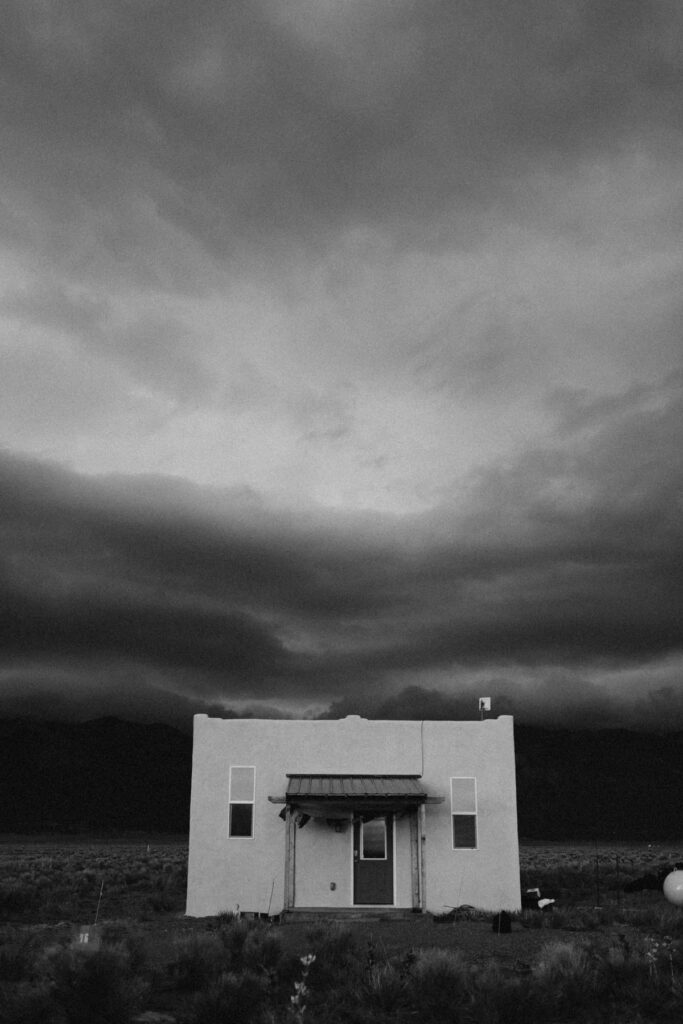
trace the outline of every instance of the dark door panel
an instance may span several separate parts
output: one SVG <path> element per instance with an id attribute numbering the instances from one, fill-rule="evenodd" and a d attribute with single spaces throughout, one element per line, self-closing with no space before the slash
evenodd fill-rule
<path id="1" fill-rule="evenodd" d="M 394 901 L 393 886 L 393 815 L 388 815 L 372 819 L 368 822 L 356 821 L 354 825 L 354 904 L 363 905 L 385 904 L 392 905 Z"/>

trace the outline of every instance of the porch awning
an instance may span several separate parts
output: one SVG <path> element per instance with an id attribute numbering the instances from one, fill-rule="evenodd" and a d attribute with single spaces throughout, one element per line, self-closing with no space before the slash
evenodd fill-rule
<path id="1" fill-rule="evenodd" d="M 307 799 L 343 801 L 347 800 L 351 803 L 361 799 L 377 800 L 382 799 L 403 800 L 413 803 L 420 802 L 428 798 L 419 776 L 359 775 L 288 775 L 288 785 L 286 795 L 287 802 L 294 802 L 300 799 Z"/>
<path id="2" fill-rule="evenodd" d="M 444 798 L 429 796 L 420 777 L 412 775 L 349 775 L 287 774 L 288 784 L 284 796 L 270 796 L 269 800 L 274 803 L 288 804 L 310 814 L 323 812 L 331 817 L 338 814 L 346 815 L 353 810 L 363 811 L 390 812 L 424 803 L 441 802 Z"/>

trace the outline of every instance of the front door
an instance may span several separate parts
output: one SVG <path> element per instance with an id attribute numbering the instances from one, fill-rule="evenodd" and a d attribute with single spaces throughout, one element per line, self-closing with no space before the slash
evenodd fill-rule
<path id="1" fill-rule="evenodd" d="M 375 817 L 368 821 L 354 821 L 354 904 L 361 905 L 394 904 L 393 885 L 393 815 Z"/>

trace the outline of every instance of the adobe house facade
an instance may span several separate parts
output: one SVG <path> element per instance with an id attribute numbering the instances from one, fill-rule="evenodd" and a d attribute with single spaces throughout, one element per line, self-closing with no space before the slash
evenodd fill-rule
<path id="1" fill-rule="evenodd" d="M 389 908 L 437 913 L 465 904 L 492 911 L 520 909 L 520 893 L 513 725 L 511 716 L 464 722 L 424 721 L 369 721 L 353 715 L 340 720 L 296 720 L 219 719 L 197 714 L 194 725 L 187 915 L 202 917 L 234 910 L 271 915 L 306 909 L 338 911 L 344 908 Z"/>

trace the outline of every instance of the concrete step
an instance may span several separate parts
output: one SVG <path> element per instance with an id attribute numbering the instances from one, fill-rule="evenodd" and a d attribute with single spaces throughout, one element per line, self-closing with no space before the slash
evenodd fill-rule
<path id="1" fill-rule="evenodd" d="M 346 922 L 376 920 L 411 920 L 421 911 L 414 911 L 409 908 L 381 907 L 322 908 L 310 907 L 296 907 L 283 912 L 280 919 L 284 923 L 320 922 L 325 921 Z"/>

